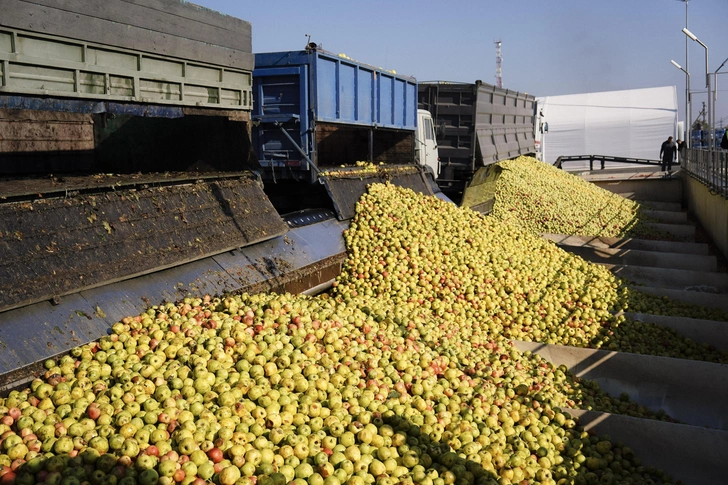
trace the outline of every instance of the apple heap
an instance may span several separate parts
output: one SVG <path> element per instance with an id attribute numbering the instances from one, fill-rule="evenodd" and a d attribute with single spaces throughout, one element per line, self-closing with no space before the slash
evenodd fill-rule
<path id="1" fill-rule="evenodd" d="M 387 185 L 373 185 L 361 201 L 346 238 L 349 257 L 332 293 L 316 296 L 267 294 L 193 298 L 157 306 L 113 325 L 110 335 L 46 362 L 46 372 L 27 387 L 0 399 L 0 484 L 183 485 L 277 485 L 512 484 L 671 483 L 664 473 L 641 465 L 629 446 L 584 432 L 567 408 L 585 408 L 662 419 L 664 414 L 603 393 L 593 382 L 583 380 L 533 354 L 516 350 L 508 337 L 581 342 L 593 337 L 620 346 L 619 327 L 628 325 L 610 312 L 626 305 L 620 283 L 609 274 L 528 233 L 433 198 Z M 697 346 L 680 341 L 698 357 L 720 359 Z M 656 351 L 651 342 L 634 338 L 647 351 Z"/>
<path id="2" fill-rule="evenodd" d="M 724 312 L 671 301 L 634 290 L 602 266 L 588 262 L 519 227 L 402 188 L 378 184 L 372 186 L 359 202 L 358 212 L 345 236 L 349 255 L 336 285 L 339 295 L 363 295 L 390 302 L 391 306 L 423 306 L 445 321 L 473 322 L 479 332 L 490 337 L 497 335 L 520 340 L 722 362 L 728 362 L 728 355 L 682 337 L 671 329 L 627 320 L 620 312 L 625 311 L 725 320 Z"/>
<path id="3" fill-rule="evenodd" d="M 515 159 L 499 162 L 503 170 L 496 184 L 496 199 L 491 215 L 495 218 L 536 234 L 548 233 L 612 237 L 632 237 L 670 239 L 675 238 L 646 225 L 651 220 L 642 214 L 640 204 L 592 184 L 579 177 L 530 157 L 522 156 Z"/>
<path id="4" fill-rule="evenodd" d="M 661 472 L 641 466 L 628 446 L 585 433 L 563 407 L 590 405 L 641 416 L 652 412 L 630 402 L 609 398 L 592 383 L 581 381 L 535 355 L 519 352 L 503 338 L 481 341 L 468 335 L 454 336 L 457 325 L 444 325 L 421 307 L 410 310 L 379 305 L 375 299 L 264 294 L 197 299 L 153 307 L 143 314 L 114 324 L 111 336 L 73 350 L 70 355 L 46 362 L 46 373 L 22 391 L 13 391 L 0 402 L 0 482 L 8 484 L 163 484 L 278 485 L 396 484 L 507 483 L 611 483 L 626 478 L 670 482 Z M 470 343 L 468 347 L 442 346 L 442 337 Z"/>
<path id="5" fill-rule="evenodd" d="M 339 168 L 331 170 L 323 170 L 320 175 L 331 179 L 350 178 L 362 178 L 377 175 L 381 176 L 385 178 L 400 175 L 418 173 L 418 169 L 414 166 L 410 165 L 387 165 L 383 162 L 377 163 L 365 161 L 357 161 L 353 166 L 341 165 Z"/>

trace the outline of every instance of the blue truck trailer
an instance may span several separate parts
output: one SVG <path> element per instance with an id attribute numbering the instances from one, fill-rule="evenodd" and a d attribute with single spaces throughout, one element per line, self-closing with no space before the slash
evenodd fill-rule
<path id="1" fill-rule="evenodd" d="M 314 182 L 318 170 L 328 166 L 350 165 L 357 161 L 409 162 L 413 159 L 417 109 L 417 80 L 364 64 L 310 46 L 306 50 L 255 54 L 254 91 L 257 99 L 251 117 L 259 124 L 254 131 L 254 148 L 267 177 L 285 178 L 306 176 Z"/>
<path id="2" fill-rule="evenodd" d="M 409 178 L 423 190 L 427 191 L 429 184 L 425 182 L 422 167 L 436 163 L 436 149 L 431 120 L 427 112 L 417 112 L 417 82 L 414 78 L 359 62 L 342 55 L 334 55 L 309 42 L 304 50 L 256 54 L 253 78 L 254 107 L 251 116 L 253 123 L 252 141 L 266 186 L 271 188 L 271 200 L 296 201 L 289 196 L 294 189 L 319 181 L 334 202 L 334 207 L 340 218 L 345 218 L 343 204 L 353 210 L 351 198 L 343 193 L 362 194 L 350 186 L 362 182 L 361 171 L 349 177 L 343 176 L 342 171 L 352 171 L 358 162 L 410 168 L 397 174 L 399 184 L 402 178 Z M 309 204 L 315 195 L 309 187 L 304 187 Z M 283 192 L 283 197 L 276 197 L 276 191 Z M 333 171 L 338 172 L 334 178 L 330 176 Z M 373 176 L 369 170 L 366 178 Z"/>

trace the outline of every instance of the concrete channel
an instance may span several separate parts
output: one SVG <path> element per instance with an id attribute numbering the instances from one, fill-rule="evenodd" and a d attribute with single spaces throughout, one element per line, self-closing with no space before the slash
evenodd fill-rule
<path id="1" fill-rule="evenodd" d="M 706 272 L 715 272 L 717 268 L 717 258 L 712 255 L 703 255 L 637 250 L 632 249 L 596 248 L 589 246 L 571 246 L 559 244 L 561 248 L 590 262 L 618 265 L 634 265 L 659 268 L 691 270 Z"/>
<path id="2" fill-rule="evenodd" d="M 603 265 L 617 276 L 636 284 L 654 287 L 688 291 L 692 288 L 701 288 L 714 293 L 728 293 L 728 274 L 705 271 L 696 271 L 683 269 L 657 268 L 644 266 L 626 265 L 604 263 Z"/>
<path id="3" fill-rule="evenodd" d="M 608 435 L 613 441 L 621 441 L 631 448 L 644 466 L 651 466 L 664 470 L 675 480 L 680 480 L 686 485 L 725 485 L 728 474 L 728 432 L 726 431 L 638 418 L 614 414 L 580 410 L 569 410 L 570 414 L 578 419 L 580 425 L 590 432 L 600 435 Z"/>
<path id="4" fill-rule="evenodd" d="M 644 209 L 643 208 L 642 213 L 644 216 L 657 222 L 672 224 L 687 224 L 688 220 L 687 213 L 678 211 L 670 210 Z"/>
<path id="5" fill-rule="evenodd" d="M 728 400 L 728 365 L 653 356 L 516 341 L 516 348 L 537 353 L 557 365 L 564 364 L 579 378 L 595 380 L 603 390 L 614 397 L 626 392 L 632 400 L 656 411 L 661 409 L 682 423 L 672 423 L 578 409 L 567 410 L 585 429 L 624 442 L 644 464 L 660 468 L 686 484 L 715 485 L 724 484 L 728 475 L 728 417 L 725 404 Z M 95 325 L 83 341 L 94 340 L 107 332 L 108 326 L 123 316 L 141 311 L 152 301 L 172 301 L 188 294 L 270 290 L 314 293 L 329 286 L 332 279 L 340 270 L 345 251 L 341 234 L 348 224 L 328 219 L 314 225 L 291 230 L 285 236 L 152 275 L 144 276 L 117 286 L 114 292 L 101 288 L 69 296 L 54 310 L 60 314 L 76 315 L 80 308 Z M 683 289 L 658 288 L 654 278 L 670 282 L 678 276 L 695 273 L 689 283 L 706 284 L 705 275 L 714 275 L 722 290 L 728 292 L 728 280 L 715 271 L 715 260 L 704 243 L 592 237 L 549 234 L 543 236 L 589 260 L 588 255 L 604 259 L 620 274 L 642 274 L 646 286 L 637 287 L 642 291 L 728 311 L 727 295 L 684 290 L 685 280 L 680 280 Z M 728 349 L 728 322 L 720 322 L 639 314 L 625 314 L 629 318 L 672 328 L 685 336 L 721 349 Z M 3 370 L 22 368 L 0 383 L 0 391 L 32 378 L 36 352 L 15 352 L 0 359 Z M 43 302 L 20 311 L 9 311 L 0 315 L 0 337 L 22 349 L 23 336 L 6 334 L 12 320 L 20 318 L 32 322 L 50 304 Z M 54 334 L 47 323 L 39 333 L 38 345 L 51 345 L 59 354 L 74 346 Z M 662 200 L 648 205 L 657 211 L 674 210 L 680 204 L 664 196 Z M 267 261 L 274 256 L 290 271 L 272 271 Z M 103 319 L 93 311 L 100 304 L 105 312 Z M 171 289 L 167 281 L 180 282 Z M 680 261 L 680 270 L 669 263 Z M 294 273 L 295 277 L 286 278 L 283 273 Z M 321 228 L 328 236 L 321 240 Z M 91 324 L 84 319 L 83 323 L 88 330 Z M 215 277 L 201 277 L 214 273 Z"/>
<path id="6" fill-rule="evenodd" d="M 709 255 L 709 246 L 704 243 L 686 242 L 666 241 L 632 238 L 617 238 L 590 236 L 568 235 L 544 233 L 542 237 L 553 241 L 560 245 L 565 250 L 567 246 L 578 247 L 587 247 L 604 249 L 640 250 L 645 251 L 675 253 L 701 255 Z"/>
<path id="7" fill-rule="evenodd" d="M 645 223 L 645 226 L 672 236 L 682 241 L 691 242 L 695 242 L 696 236 L 696 230 L 694 226 L 689 224 L 679 224 L 656 222 Z"/>
<path id="8" fill-rule="evenodd" d="M 612 441 L 621 441 L 633 449 L 644 465 L 657 467 L 686 484 L 715 485 L 728 483 L 728 378 L 728 365 L 691 360 L 515 341 L 516 348 L 537 353 L 557 365 L 565 365 L 577 376 L 596 381 L 602 390 L 615 397 L 625 393 L 634 401 L 655 411 L 662 410 L 681 423 L 673 423 L 579 409 L 568 410 L 588 432 L 609 435 Z M 632 287 L 646 293 L 703 307 L 728 311 L 728 275 L 719 272 L 719 263 L 707 244 L 695 242 L 696 228 L 688 220 L 682 200 L 682 181 L 678 179 L 662 180 L 658 174 L 633 170 L 623 173 L 602 171 L 582 174 L 584 178 L 605 189 L 639 202 L 654 227 L 682 241 L 663 241 L 628 238 L 609 238 L 552 234 L 542 235 L 564 249 L 589 261 L 605 265 L 615 274 L 638 285 Z M 722 350 L 728 350 L 728 322 L 634 313 L 624 313 L 625 318 L 667 327 L 692 340 Z"/>
<path id="9" fill-rule="evenodd" d="M 679 290 L 646 286 L 635 287 L 638 291 L 670 299 L 676 301 L 690 304 L 702 307 L 728 311 L 728 296 L 724 294 L 718 294 L 700 290 L 700 288 L 695 288 L 691 290 Z"/>
<path id="10" fill-rule="evenodd" d="M 681 211 L 682 207 L 681 203 L 677 202 L 664 202 L 646 201 L 642 201 L 641 204 L 642 207 L 648 210 L 663 211 Z"/>
<path id="11" fill-rule="evenodd" d="M 683 359 L 563 346 L 529 342 L 514 341 L 514 345 L 521 351 L 530 351 L 543 357 L 555 365 L 564 365 L 575 375 L 581 378 L 596 381 L 602 390 L 615 397 L 625 392 L 632 401 L 645 406 L 656 412 L 663 410 L 666 414 L 684 424 L 728 431 L 728 415 L 725 411 L 725 404 L 728 400 L 728 365 Z"/>
<path id="12" fill-rule="evenodd" d="M 638 313 L 625 313 L 624 316 L 632 320 L 648 323 L 657 324 L 674 330 L 680 334 L 696 342 L 708 345 L 720 350 L 728 351 L 728 322 L 680 317 L 676 317 Z"/>

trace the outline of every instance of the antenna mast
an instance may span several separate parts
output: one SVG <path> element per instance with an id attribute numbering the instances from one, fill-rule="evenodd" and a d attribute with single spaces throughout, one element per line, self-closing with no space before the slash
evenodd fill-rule
<path id="1" fill-rule="evenodd" d="M 502 78 L 502 61 L 503 59 L 501 49 L 502 44 L 501 40 L 495 40 L 496 52 L 496 72 L 495 76 L 496 80 L 496 87 L 501 88 L 503 87 Z"/>

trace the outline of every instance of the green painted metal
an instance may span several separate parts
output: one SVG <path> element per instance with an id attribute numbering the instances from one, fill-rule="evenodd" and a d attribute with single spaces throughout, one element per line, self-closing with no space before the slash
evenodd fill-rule
<path id="1" fill-rule="evenodd" d="M 27 32 L 3 27 L 0 31 L 0 93 L 8 93 L 166 104 L 212 108 L 223 108 L 248 111 L 252 109 L 252 72 L 207 64 L 74 40 L 62 37 Z"/>

